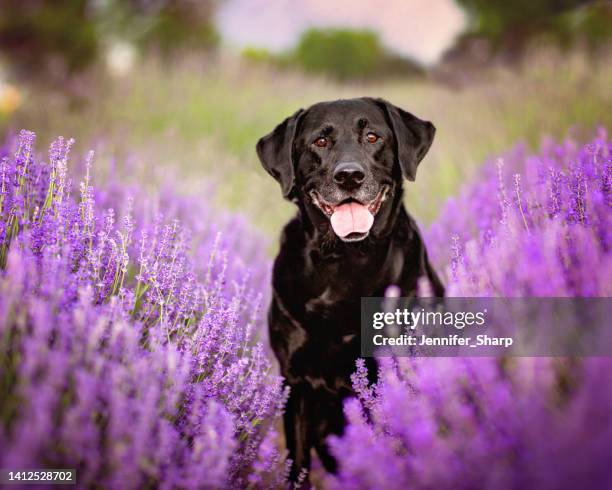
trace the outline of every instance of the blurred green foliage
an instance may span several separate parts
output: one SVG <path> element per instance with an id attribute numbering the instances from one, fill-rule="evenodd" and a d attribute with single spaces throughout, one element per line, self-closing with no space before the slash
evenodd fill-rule
<path id="1" fill-rule="evenodd" d="M 612 38 L 612 2 L 608 1 L 602 1 L 583 6 L 564 13 L 559 15 L 554 18 L 553 29 L 561 44 L 565 47 L 571 47 L 578 39 L 583 42 L 593 51 L 604 47 Z"/>
<path id="2" fill-rule="evenodd" d="M 274 64 L 274 55 L 268 50 L 264 48 L 260 48 L 252 46 L 248 46 L 242 50 L 241 55 L 245 60 L 255 62 L 269 63 Z"/>
<path id="3" fill-rule="evenodd" d="M 52 58 L 59 59 L 69 71 L 83 67 L 95 56 L 98 50 L 98 42 L 95 21 L 88 7 L 88 0 L 2 0 L 0 11 L 0 52 L 6 56 L 21 70 L 34 70 L 43 66 Z"/>
<path id="4" fill-rule="evenodd" d="M 457 0 L 468 12 L 472 20 L 472 31 L 494 39 L 504 36 L 507 32 L 515 30 L 521 27 L 528 28 L 535 25 L 539 25 L 545 22 L 553 16 L 589 2 L 585 0 L 514 0 L 510 2 L 506 0 Z"/>
<path id="5" fill-rule="evenodd" d="M 243 57 L 251 61 L 270 63 L 280 68 L 296 67 L 307 73 L 324 74 L 339 80 L 372 79 L 404 75 L 418 75 L 423 73 L 422 69 L 412 61 L 398 56 L 386 49 L 382 44 L 377 33 L 367 30 L 337 29 L 313 29 L 306 31 L 302 34 L 297 45 L 293 50 L 280 54 L 273 54 L 266 50 L 254 48 L 248 48 L 243 51 Z"/>
<path id="6" fill-rule="evenodd" d="M 295 60 L 307 72 L 331 73 L 341 79 L 356 78 L 366 78 L 380 72 L 382 60 L 386 55 L 379 41 L 378 37 L 374 32 L 366 31 L 354 31 L 346 29 L 325 30 L 311 29 L 303 34 L 293 54 Z"/>
<path id="7" fill-rule="evenodd" d="M 109 37 L 117 36 L 135 43 L 144 48 L 154 47 L 164 54 L 169 53 L 176 49 L 185 47 L 198 49 L 207 48 L 217 45 L 219 41 L 219 35 L 213 24 L 213 17 L 216 0 L 159 0 L 151 2 L 150 0 L 98 0 L 93 2 L 96 12 L 100 32 Z"/>
<path id="8" fill-rule="evenodd" d="M 608 0 L 512 0 L 456 0 L 466 10 L 471 20 L 471 26 L 465 34 L 464 38 L 482 38 L 488 41 L 493 50 L 512 55 L 523 55 L 532 39 L 547 39 L 562 47 L 570 47 L 581 41 L 591 48 L 596 48 L 612 37 L 612 3 Z"/>
<path id="9" fill-rule="evenodd" d="M 18 72 L 28 75 L 51 71 L 55 74 L 68 74 L 84 67 L 94 61 L 107 42 L 117 39 L 129 41 L 145 49 L 152 47 L 163 53 L 168 53 L 178 48 L 208 48 L 217 44 L 219 37 L 212 21 L 216 0 L 0 0 L 0 52 Z"/>

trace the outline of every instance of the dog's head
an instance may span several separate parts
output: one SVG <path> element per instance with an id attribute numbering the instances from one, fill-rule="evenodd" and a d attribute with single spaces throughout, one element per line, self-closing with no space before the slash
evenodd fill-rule
<path id="1" fill-rule="evenodd" d="M 260 139 L 257 145 L 257 153 L 265 169 L 280 183 L 284 197 L 298 202 L 317 229 L 324 233 L 332 231 L 344 242 L 360 241 L 386 229 L 401 196 L 402 176 L 414 182 L 418 165 L 430 147 L 435 133 L 433 125 L 381 99 L 361 98 L 319 103 L 306 110 L 300 110 L 277 126 L 271 133 Z"/>

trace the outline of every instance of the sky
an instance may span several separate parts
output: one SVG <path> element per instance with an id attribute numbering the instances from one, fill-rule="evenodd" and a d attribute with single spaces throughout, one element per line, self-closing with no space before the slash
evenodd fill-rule
<path id="1" fill-rule="evenodd" d="M 272 51 L 281 51 L 295 45 L 301 33 L 311 27 L 337 27 L 366 28 L 378 32 L 383 43 L 398 53 L 426 65 L 435 63 L 463 29 L 466 23 L 466 16 L 453 0 L 224 0 L 217 14 L 217 25 L 226 44 L 240 49 L 246 46 L 266 48 Z"/>

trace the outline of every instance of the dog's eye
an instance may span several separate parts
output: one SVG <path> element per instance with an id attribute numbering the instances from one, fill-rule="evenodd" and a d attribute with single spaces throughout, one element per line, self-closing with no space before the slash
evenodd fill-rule
<path id="1" fill-rule="evenodd" d="M 319 137 L 314 141 L 314 145 L 315 145 L 318 147 L 322 148 L 326 147 L 328 143 L 328 139 L 325 137 Z"/>
<path id="2" fill-rule="evenodd" d="M 381 138 L 376 134 L 372 132 L 368 132 L 366 135 L 366 138 L 368 142 L 373 144 L 374 143 L 378 142 Z"/>

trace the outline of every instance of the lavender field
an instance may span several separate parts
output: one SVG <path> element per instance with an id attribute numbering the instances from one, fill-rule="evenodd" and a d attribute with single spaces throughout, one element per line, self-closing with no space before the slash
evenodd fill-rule
<path id="1" fill-rule="evenodd" d="M 24 131 L 4 148 L 0 171 L 2 222 L 0 229 L 2 358 L 1 457 L 2 467 L 67 466 L 78 468 L 83 488 L 97 484 L 110 488 L 140 488 L 147 486 L 198 488 L 204 480 L 212 488 L 283 480 L 283 463 L 276 448 L 273 423 L 281 411 L 284 397 L 280 378 L 273 373 L 261 343 L 255 341 L 260 335 L 260 309 L 265 297 L 269 260 L 264 252 L 263 241 L 236 217 L 205 217 L 211 211 L 205 200 L 187 200 L 169 192 L 155 199 L 111 181 L 103 188 L 92 188 L 93 154 L 86 156 L 83 181 L 74 180 L 69 155 L 72 141 L 60 138 L 53 143 L 45 160 L 34 151 L 34 133 Z"/>
<path id="2" fill-rule="evenodd" d="M 76 467 L 81 488 L 283 488 L 287 466 L 275 427 L 286 395 L 266 352 L 262 307 L 267 303 L 269 262 L 266 239 L 237 215 L 218 212 L 207 197 L 183 197 L 167 185 L 154 195 L 112 177 L 98 184 L 94 154 L 71 154 L 72 140 L 56 139 L 46 155 L 36 146 L 34 133 L 23 131 L 2 146 L 0 170 L 0 388 L 0 467 Z M 350 423 L 344 437 L 332 442 L 341 467 L 338 475 L 320 477 L 325 488 L 541 488 L 608 487 L 612 481 L 607 465 L 612 448 L 612 390 L 608 359 L 528 359 L 384 359 L 378 386 L 368 386 L 363 365 L 358 361 L 353 381 L 360 398 L 346 403 Z M 612 141 L 603 128 L 588 143 L 546 141 L 535 155 L 520 146 L 484 165 L 476 180 L 451 199 L 426 234 L 435 262 L 445 271 L 451 296 L 608 296 L 611 292 L 610 213 L 612 206 Z"/>

